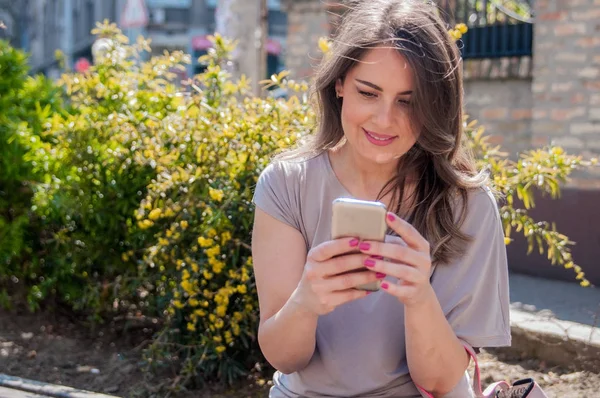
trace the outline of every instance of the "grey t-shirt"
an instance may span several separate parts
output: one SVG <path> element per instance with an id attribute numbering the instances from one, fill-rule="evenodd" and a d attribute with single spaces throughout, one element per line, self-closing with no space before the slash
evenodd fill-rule
<path id="1" fill-rule="evenodd" d="M 421 397 L 410 377 L 406 358 L 403 304 L 395 298 L 381 291 L 337 308 L 332 312 L 319 318 L 316 333 L 316 349 L 310 362 L 303 370 L 290 374 L 275 373 L 270 397 Z M 463 256 L 452 263 L 437 266 L 432 269 L 431 283 L 447 319 L 459 339 L 473 347 L 493 347 L 510 345 L 509 302 L 507 259 L 502 226 L 495 200 L 488 190 L 480 189 L 469 194 L 467 215 L 461 229 L 473 238 Z M 331 238 L 332 201 L 339 197 L 352 197 L 337 178 L 331 166 L 328 154 L 324 153 L 309 160 L 276 162 L 268 166 L 259 177 L 253 201 L 263 211 L 300 232 L 304 238 L 307 251 Z M 472 397 L 467 374 L 447 397 Z"/>

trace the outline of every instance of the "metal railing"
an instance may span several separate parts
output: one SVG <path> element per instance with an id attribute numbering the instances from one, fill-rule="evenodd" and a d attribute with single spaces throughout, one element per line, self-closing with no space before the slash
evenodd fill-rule
<path id="1" fill-rule="evenodd" d="M 463 36 L 461 48 L 463 58 L 492 58 L 522 56 L 531 56 L 533 44 L 533 0 L 436 0 L 441 13 L 451 26 L 458 23 L 465 23 L 469 29 L 468 33 Z"/>

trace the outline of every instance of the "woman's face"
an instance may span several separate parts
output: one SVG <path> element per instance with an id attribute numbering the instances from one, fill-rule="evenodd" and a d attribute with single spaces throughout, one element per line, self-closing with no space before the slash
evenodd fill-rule
<path id="1" fill-rule="evenodd" d="M 343 98 L 341 119 L 344 132 L 348 143 L 359 156 L 380 164 L 394 161 L 407 152 L 415 143 L 418 137 L 413 130 L 410 119 L 410 104 L 413 87 L 413 72 L 403 56 L 394 48 L 377 47 L 366 53 L 362 60 L 349 70 L 343 82 L 338 79 L 336 86 L 337 93 Z"/>

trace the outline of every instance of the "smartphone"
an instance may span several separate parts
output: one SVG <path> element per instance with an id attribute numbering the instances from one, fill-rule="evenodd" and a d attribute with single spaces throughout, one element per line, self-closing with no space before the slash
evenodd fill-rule
<path id="1" fill-rule="evenodd" d="M 387 211 L 386 207 L 383 203 L 374 201 L 366 201 L 348 198 L 338 198 L 333 201 L 332 206 L 332 238 L 335 239 L 347 237 L 356 237 L 362 240 L 385 241 L 387 226 L 385 219 Z M 356 287 L 360 290 L 376 291 L 380 289 L 380 280 Z"/>

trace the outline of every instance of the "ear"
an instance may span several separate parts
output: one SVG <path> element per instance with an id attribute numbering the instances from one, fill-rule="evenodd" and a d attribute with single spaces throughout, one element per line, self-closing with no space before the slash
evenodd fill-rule
<path id="1" fill-rule="evenodd" d="M 338 79 L 337 79 L 335 84 L 335 88 L 338 98 L 341 97 L 343 97 L 343 83 L 341 78 L 340 78 Z"/>

